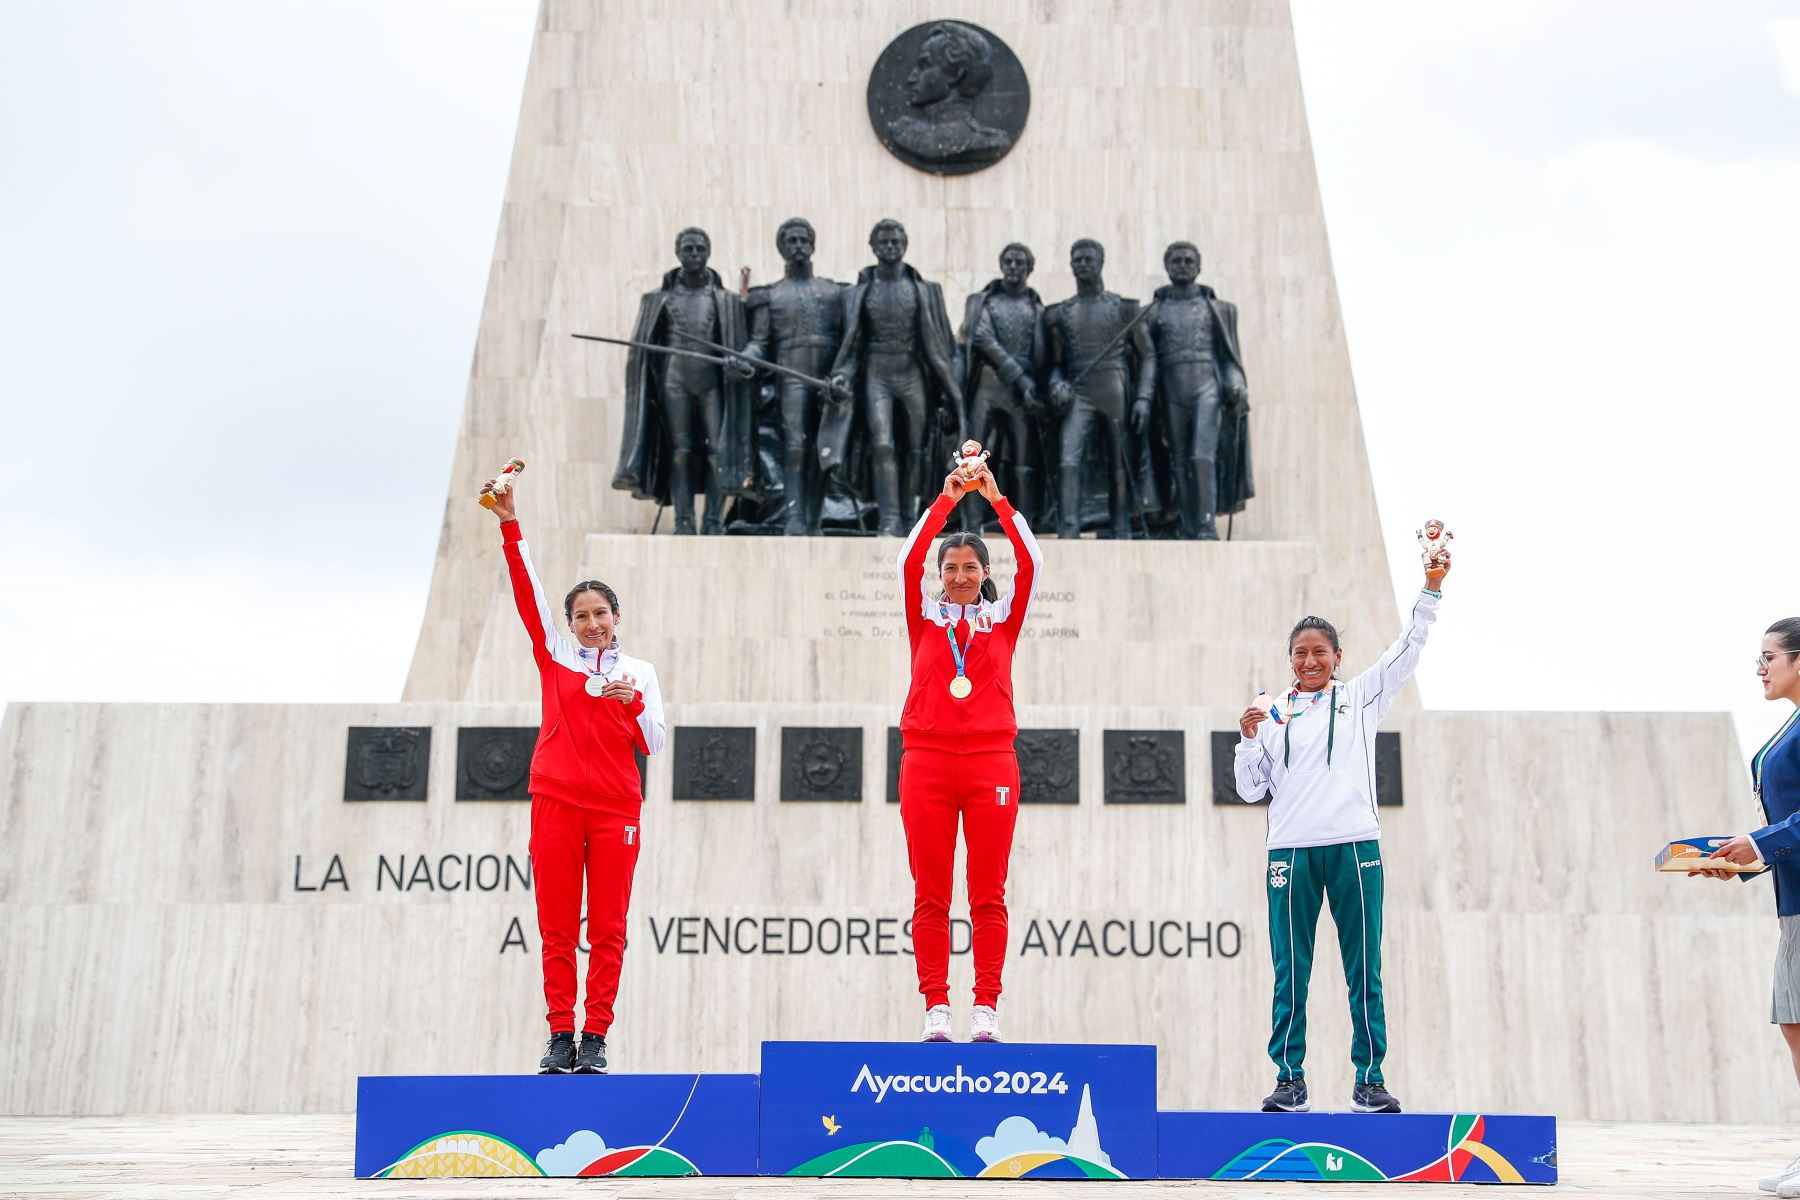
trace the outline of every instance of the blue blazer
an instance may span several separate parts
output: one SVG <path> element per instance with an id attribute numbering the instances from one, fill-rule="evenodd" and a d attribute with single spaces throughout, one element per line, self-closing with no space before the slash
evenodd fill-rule
<path id="1" fill-rule="evenodd" d="M 1800 720 L 1763 755 L 1760 774 L 1762 803 L 1769 825 L 1750 834 L 1763 860 L 1772 868 L 1761 874 L 1773 875 L 1778 912 L 1782 916 L 1800 914 Z"/>

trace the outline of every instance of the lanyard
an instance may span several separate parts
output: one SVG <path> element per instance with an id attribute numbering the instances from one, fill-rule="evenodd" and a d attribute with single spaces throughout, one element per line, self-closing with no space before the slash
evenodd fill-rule
<path id="1" fill-rule="evenodd" d="M 1796 708 L 1782 725 L 1758 751 L 1752 759 L 1751 770 L 1754 794 L 1760 803 L 1762 793 L 1762 766 L 1768 754 L 1784 737 L 1800 716 L 1800 708 Z"/>
<path id="2" fill-rule="evenodd" d="M 1304 709 L 1295 707 L 1294 702 L 1299 694 L 1297 687 L 1289 692 L 1288 700 L 1290 708 L 1289 721 L 1284 724 L 1284 768 L 1289 765 L 1291 754 L 1291 735 L 1292 721 L 1312 708 L 1326 694 L 1322 691 L 1314 696 Z M 1334 683 L 1330 692 L 1330 717 L 1328 728 L 1327 764 L 1329 769 L 1334 748 L 1335 732 L 1335 718 L 1337 710 L 1336 698 L 1339 687 Z"/>
<path id="3" fill-rule="evenodd" d="M 604 656 L 608 651 L 594 650 L 594 665 L 588 669 L 586 657 L 587 648 L 583 648 L 578 656 L 590 675 L 599 677 L 609 683 L 612 682 L 612 678 L 602 666 Z M 617 659 L 613 665 L 617 667 Z"/>

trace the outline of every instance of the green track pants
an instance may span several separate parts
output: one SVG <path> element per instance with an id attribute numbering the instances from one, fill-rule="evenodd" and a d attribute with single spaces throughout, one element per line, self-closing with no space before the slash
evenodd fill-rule
<path id="1" fill-rule="evenodd" d="M 1352 1028 L 1351 1054 L 1358 1083 L 1383 1083 L 1381 1065 L 1387 1049 L 1380 971 L 1383 876 L 1379 840 L 1305 848 L 1270 850 L 1266 884 L 1269 906 L 1270 943 L 1274 968 L 1273 1016 L 1269 1052 L 1282 1080 L 1302 1078 L 1306 1046 L 1306 1006 L 1317 922 L 1323 900 L 1328 899 L 1337 934 L 1347 986 Z"/>

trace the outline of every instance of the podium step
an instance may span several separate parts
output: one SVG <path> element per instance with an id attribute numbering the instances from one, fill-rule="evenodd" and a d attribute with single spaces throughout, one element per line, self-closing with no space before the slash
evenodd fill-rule
<path id="1" fill-rule="evenodd" d="M 761 1170 L 762 1174 L 815 1177 L 1154 1179 L 1157 1171 L 1156 1050 L 1148 1046 L 851 1042 L 763 1042 Z"/>
<path id="2" fill-rule="evenodd" d="M 1341 1182 L 1355 1181 L 1556 1184 L 1556 1119 L 1552 1116 L 1419 1113 L 1388 1114 L 1167 1111 L 1158 1114 L 1159 1174 L 1164 1179 L 1185 1179 Z"/>
<path id="3" fill-rule="evenodd" d="M 357 1178 L 555 1176 L 754 1176 L 757 1172 L 758 1091 L 756 1075 L 420 1076 L 361 1077 L 358 1081 L 355 1168 Z"/>

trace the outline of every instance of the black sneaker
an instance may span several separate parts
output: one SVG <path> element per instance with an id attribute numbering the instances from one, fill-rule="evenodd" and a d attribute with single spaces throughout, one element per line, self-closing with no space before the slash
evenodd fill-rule
<path id="1" fill-rule="evenodd" d="M 1399 1113 L 1403 1110 L 1397 1100 L 1379 1083 L 1358 1083 L 1353 1087 L 1352 1098 L 1352 1110 L 1361 1113 Z"/>
<path id="2" fill-rule="evenodd" d="M 605 1036 L 584 1032 L 574 1063 L 573 1072 L 581 1074 L 594 1074 L 605 1073 L 607 1068 Z"/>
<path id="3" fill-rule="evenodd" d="M 1278 1080 L 1275 1090 L 1262 1101 L 1261 1112 L 1310 1112 L 1310 1103 L 1306 1084 L 1303 1078 Z"/>
<path id="4" fill-rule="evenodd" d="M 576 1051 L 574 1033 L 570 1031 L 553 1033 L 548 1041 L 546 1051 L 540 1062 L 538 1074 L 556 1074 L 569 1073 L 576 1065 Z"/>

